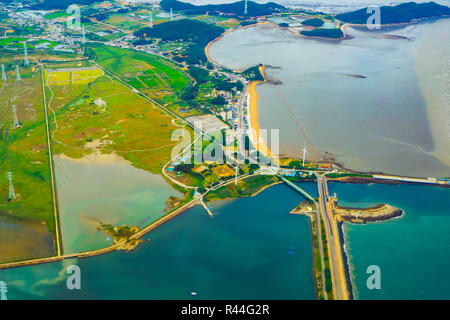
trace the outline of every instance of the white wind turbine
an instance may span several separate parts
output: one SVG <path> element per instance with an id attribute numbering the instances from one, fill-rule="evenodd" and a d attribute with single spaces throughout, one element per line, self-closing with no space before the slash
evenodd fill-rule
<path id="1" fill-rule="evenodd" d="M 303 159 L 302 164 L 303 168 L 305 165 L 305 159 L 307 151 L 306 149 L 306 145 L 304 142 L 304 148 L 302 150 L 303 154 L 302 161 Z"/>

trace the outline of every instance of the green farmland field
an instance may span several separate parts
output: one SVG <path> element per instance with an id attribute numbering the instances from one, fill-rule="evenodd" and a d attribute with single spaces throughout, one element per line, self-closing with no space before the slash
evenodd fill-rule
<path id="1" fill-rule="evenodd" d="M 14 73 L 9 71 L 7 81 L 0 83 L 0 211 L 0 262 L 13 261 L 54 255 L 53 235 L 55 230 L 48 151 L 46 140 L 45 122 L 40 73 L 21 68 L 21 73 L 29 75 L 19 82 L 13 77 Z M 9 185 L 6 176 L 6 172 L 12 172 L 14 189 L 16 195 L 16 199 L 9 199 Z M 18 120 L 21 126 L 16 129 L 13 125 L 13 117 L 12 107 L 13 103 L 16 107 Z M 21 230 L 28 230 L 21 233 L 13 230 L 20 225 Z"/>
<path id="2" fill-rule="evenodd" d="M 157 96 L 164 92 L 171 93 L 169 92 L 179 93 L 189 82 L 188 77 L 174 64 L 157 56 L 125 49 L 109 47 L 104 45 L 96 45 L 90 44 L 89 46 L 95 53 L 97 62 L 104 67 L 127 81 L 132 85 L 152 96 Z"/>

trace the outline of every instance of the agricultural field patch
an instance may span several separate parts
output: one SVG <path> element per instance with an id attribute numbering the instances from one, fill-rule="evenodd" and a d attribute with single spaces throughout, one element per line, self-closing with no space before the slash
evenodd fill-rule
<path id="1" fill-rule="evenodd" d="M 54 140 L 54 152 L 74 158 L 80 158 L 92 152 L 110 153 L 114 152 L 128 160 L 136 167 L 144 169 L 154 173 L 160 173 L 163 165 L 170 159 L 171 151 L 176 142 L 171 140 L 171 134 L 177 127 L 172 124 L 172 119 L 162 111 L 146 100 L 132 92 L 126 86 L 105 76 L 101 76 L 88 84 L 73 84 L 69 86 L 59 86 L 50 84 L 48 96 L 49 106 L 55 113 L 55 121 L 52 125 L 52 136 Z"/>
<path id="2" fill-rule="evenodd" d="M 5 249 L 0 251 L 0 262 L 5 261 L 34 258 L 53 255 L 54 251 L 53 240 L 53 234 L 55 230 L 51 189 L 51 184 L 43 102 L 42 97 L 41 77 L 38 71 L 33 72 L 30 68 L 21 68 L 21 73 L 27 73 L 31 76 L 21 78 L 19 82 L 15 79 L 15 73 L 11 71 L 7 75 L 7 80 L 0 82 L 0 205 L 0 213 L 4 219 L 0 226 L 0 233 L 14 240 L 13 245 L 3 246 L 2 241 L 8 241 L 8 239 L 0 237 L 0 246 Z M 6 172 L 11 172 L 15 197 L 9 199 L 10 194 L 9 183 L 6 177 Z M 28 230 L 28 234 L 9 232 L 17 225 L 23 226 L 20 230 Z M 41 247 L 38 251 L 31 247 L 29 243 L 39 243 Z M 14 119 L 13 104 L 16 108 L 16 114 L 19 125 L 15 126 Z"/>
<path id="3" fill-rule="evenodd" d="M 127 30 L 136 30 L 146 26 L 147 21 L 140 21 L 144 19 L 142 19 L 136 18 L 138 17 L 133 17 L 123 14 L 119 14 L 115 15 L 112 15 L 108 18 L 107 23 L 119 28 Z"/>
<path id="4" fill-rule="evenodd" d="M 16 37 L 9 37 L 11 38 L 6 38 L 0 39 L 0 46 L 19 46 L 23 47 L 23 42 L 27 40 L 26 38 Z"/>
<path id="5" fill-rule="evenodd" d="M 109 47 L 102 45 L 90 45 L 89 47 L 93 50 L 97 58 L 98 63 L 138 88 L 143 90 L 151 96 L 158 97 L 158 93 L 163 93 L 163 95 L 178 93 L 189 83 L 189 78 L 173 63 L 157 56 L 135 51 L 117 48 Z"/>
<path id="6" fill-rule="evenodd" d="M 213 168 L 212 171 L 220 178 L 225 177 L 229 177 L 234 175 L 235 173 L 236 172 L 227 165 L 221 165 Z"/>
<path id="7" fill-rule="evenodd" d="M 47 62 L 73 59 L 77 59 L 77 55 L 73 53 L 62 52 L 58 52 L 51 50 L 34 50 L 30 49 L 28 52 L 28 56 L 32 67 L 38 60 Z M 0 48 L 0 63 L 5 65 L 7 70 L 13 70 L 16 64 L 22 66 L 24 57 L 23 52 L 21 52 L 10 50 L 4 48 Z M 20 48 L 23 50 L 23 46 Z"/>
<path id="8" fill-rule="evenodd" d="M 66 11 L 56 11 L 54 12 L 49 13 L 45 15 L 44 14 L 44 18 L 49 20 L 53 19 L 57 19 L 58 18 L 70 16 L 70 14 L 65 12 Z"/>
<path id="9" fill-rule="evenodd" d="M 90 67 L 86 68 L 77 68 L 55 69 L 49 69 L 45 70 L 44 75 L 45 81 L 52 85 L 62 85 L 83 84 L 87 84 L 93 81 L 97 78 L 103 75 L 103 71 L 95 67 Z"/>

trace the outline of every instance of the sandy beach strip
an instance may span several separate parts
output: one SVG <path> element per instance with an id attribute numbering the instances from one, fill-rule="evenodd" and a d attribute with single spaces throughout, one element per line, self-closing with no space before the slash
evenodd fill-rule
<path id="1" fill-rule="evenodd" d="M 259 70 L 263 77 L 264 81 L 253 81 L 248 84 L 246 89 L 247 89 L 248 98 L 247 103 L 247 115 L 249 130 L 249 138 L 254 147 L 264 156 L 270 158 L 274 161 L 276 158 L 260 134 L 260 127 L 258 119 L 258 95 L 256 90 L 256 86 L 261 83 L 267 80 L 265 72 L 265 66 L 261 65 Z M 226 34 L 247 28 L 262 25 L 273 24 L 270 22 L 259 22 L 259 23 L 243 26 L 225 31 L 221 36 L 209 42 L 205 48 L 205 54 L 209 62 L 218 65 L 211 57 L 209 53 L 211 45 L 223 38 Z"/>
<path id="2" fill-rule="evenodd" d="M 261 81 L 253 81 L 247 86 L 248 95 L 247 112 L 247 116 L 249 128 L 249 136 L 250 140 L 256 149 L 262 154 L 266 157 L 271 158 L 274 160 L 276 159 L 267 144 L 261 136 L 261 130 L 258 117 L 258 102 L 259 98 L 256 90 L 256 86 L 261 83 L 264 83 Z M 264 76 L 264 66 L 260 67 L 260 71 Z"/>

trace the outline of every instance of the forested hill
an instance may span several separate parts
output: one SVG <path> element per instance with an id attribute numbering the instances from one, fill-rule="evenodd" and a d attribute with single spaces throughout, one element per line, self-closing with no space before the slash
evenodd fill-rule
<path id="1" fill-rule="evenodd" d="M 275 3 L 271 2 L 263 4 L 256 3 L 252 1 L 248 1 L 248 6 L 247 15 L 244 14 L 245 1 L 239 1 L 234 3 L 213 5 L 215 4 L 202 5 L 198 6 L 176 0 L 162 0 L 160 4 L 165 11 L 169 11 L 171 8 L 175 11 L 183 11 L 188 14 L 203 14 L 207 11 L 211 14 L 218 12 L 229 14 L 234 14 L 238 16 L 247 16 L 251 17 L 269 15 L 279 10 L 285 10 L 285 7 Z"/>
<path id="2" fill-rule="evenodd" d="M 214 39 L 218 37 L 224 32 L 224 28 L 215 25 L 207 24 L 196 20 L 184 19 L 171 21 L 155 25 L 152 28 L 146 27 L 135 32 L 134 35 L 141 38 L 145 35 L 149 38 L 159 38 L 165 41 L 183 40 L 197 43 L 200 45 L 205 45 Z"/>
<path id="3" fill-rule="evenodd" d="M 433 2 L 421 3 L 409 2 L 394 6 L 383 6 L 380 8 L 381 18 L 380 24 L 407 23 L 415 19 L 419 19 L 445 16 L 450 15 L 450 8 L 445 6 L 440 5 Z M 336 18 L 344 22 L 358 24 L 366 24 L 367 20 L 373 13 L 367 13 L 367 7 L 359 10 L 337 15 Z"/>
<path id="4" fill-rule="evenodd" d="M 207 60 L 204 51 L 205 46 L 211 41 L 220 36 L 226 29 L 215 25 L 204 23 L 196 20 L 184 19 L 167 22 L 155 25 L 153 28 L 146 27 L 135 32 L 134 35 L 139 38 L 139 39 L 133 43 L 138 46 L 150 42 L 146 39 L 159 38 L 164 41 L 169 41 L 182 40 L 190 43 L 190 44 L 185 53 L 187 55 L 186 62 L 191 63 L 206 62 Z"/>

